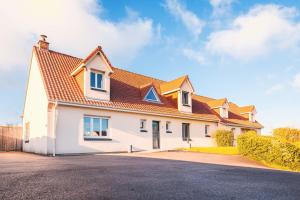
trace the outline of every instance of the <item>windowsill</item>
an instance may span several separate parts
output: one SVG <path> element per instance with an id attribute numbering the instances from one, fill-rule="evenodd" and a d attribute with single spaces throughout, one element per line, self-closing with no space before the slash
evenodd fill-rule
<path id="1" fill-rule="evenodd" d="M 29 140 L 26 140 L 23 142 L 28 143 L 29 143 Z"/>
<path id="2" fill-rule="evenodd" d="M 106 92 L 106 90 L 98 88 L 89 88 L 92 90 L 99 91 Z"/>
<path id="3" fill-rule="evenodd" d="M 172 133 L 172 131 L 166 131 L 166 133 Z"/>
<path id="4" fill-rule="evenodd" d="M 191 106 L 187 104 L 183 104 L 183 106 L 187 107 L 191 107 Z"/>
<path id="5" fill-rule="evenodd" d="M 208 135 L 206 135 L 204 136 L 210 138 L 212 136 Z"/>
<path id="6" fill-rule="evenodd" d="M 141 132 L 148 132 L 148 131 L 143 129 L 141 130 L 139 131 Z"/>
<path id="7" fill-rule="evenodd" d="M 112 139 L 110 138 L 99 138 L 101 137 L 97 138 L 96 137 L 94 138 L 84 138 L 85 141 L 112 141 Z"/>

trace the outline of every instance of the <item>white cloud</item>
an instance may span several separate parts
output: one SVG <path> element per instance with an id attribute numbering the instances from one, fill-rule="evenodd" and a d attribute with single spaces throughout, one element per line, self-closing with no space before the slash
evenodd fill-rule
<path id="1" fill-rule="evenodd" d="M 150 42 L 153 36 L 153 27 L 152 20 L 140 18 L 137 13 L 127 8 L 128 16 L 126 19 L 116 22 L 100 18 L 102 6 L 97 4 L 96 0 L 67 0 L 63 1 L 59 0 L 51 0 L 43 1 L 35 0 L 21 1 L 13 0 L 6 1 L 5 6 L 0 6 L 0 25 L 2 28 L 0 32 L 0 42 L 1 46 L 0 63 L 0 70 L 11 69 L 21 65 L 23 66 L 27 64 L 30 56 L 30 50 L 32 45 L 36 43 L 38 35 L 42 33 L 47 35 L 50 43 L 50 48 L 83 57 L 85 56 L 98 45 L 102 45 L 105 51 L 112 57 L 122 62 L 130 61 L 141 49 Z"/>
<path id="2" fill-rule="evenodd" d="M 299 12 L 294 8 L 275 5 L 258 5 L 253 8 L 246 14 L 237 17 L 231 24 L 229 29 L 212 32 L 209 37 L 206 47 L 209 51 L 222 55 L 228 55 L 238 59 L 248 59 L 262 55 L 276 49 L 276 50 L 294 48 L 298 46 L 300 39 L 300 22 L 295 20 Z"/>
<path id="3" fill-rule="evenodd" d="M 211 5 L 213 8 L 213 16 L 222 16 L 226 14 L 231 11 L 231 7 L 232 3 L 236 0 L 211 0 L 209 1 Z"/>
<path id="4" fill-rule="evenodd" d="M 279 83 L 280 84 L 276 84 L 270 87 L 270 88 L 266 90 L 266 94 L 269 95 L 275 93 L 284 89 L 284 85 Z"/>
<path id="5" fill-rule="evenodd" d="M 185 56 L 191 60 L 193 60 L 200 64 L 201 64 L 205 63 L 205 59 L 203 55 L 202 56 L 202 52 L 193 50 L 194 49 L 183 49 L 183 52 L 184 56 Z"/>
<path id="6" fill-rule="evenodd" d="M 300 73 L 299 73 L 295 75 L 293 83 L 294 86 L 300 89 Z"/>
<path id="7" fill-rule="evenodd" d="M 196 14 L 190 11 L 183 5 L 177 0 L 166 0 L 165 8 L 175 17 L 181 21 L 184 25 L 194 36 L 194 37 L 198 38 L 202 31 L 205 22 L 200 19 Z"/>

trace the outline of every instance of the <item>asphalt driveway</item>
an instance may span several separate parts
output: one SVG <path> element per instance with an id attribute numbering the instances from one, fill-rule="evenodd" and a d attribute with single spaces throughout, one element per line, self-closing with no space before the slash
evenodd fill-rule
<path id="1" fill-rule="evenodd" d="M 264 169 L 210 164 L 197 162 L 173 160 L 158 158 L 116 155 L 95 155 L 73 156 L 47 157 L 22 153 L 0 153 L 0 199 L 165 199 L 261 199 L 295 199 L 299 200 L 300 194 L 300 173 L 295 173 Z"/>

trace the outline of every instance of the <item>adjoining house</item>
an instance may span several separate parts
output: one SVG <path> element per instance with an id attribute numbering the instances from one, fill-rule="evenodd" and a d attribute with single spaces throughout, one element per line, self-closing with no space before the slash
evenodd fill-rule
<path id="1" fill-rule="evenodd" d="M 43 154 L 58 154 L 127 151 L 129 147 L 136 151 L 159 149 L 164 150 L 190 146 L 213 146 L 214 142 L 210 136 L 216 129 L 223 128 L 232 130 L 236 135 L 248 130 L 255 130 L 260 133 L 262 125 L 255 120 L 256 111 L 254 106 L 241 107 L 225 99 L 215 99 L 197 95 L 188 76 L 183 76 L 170 81 L 165 81 L 127 71 L 113 66 L 103 51 L 101 47 L 97 47 L 84 59 L 49 50 L 49 44 L 46 40 L 46 36 L 43 36 L 33 48 L 23 116 L 24 138 L 23 150 Z"/>

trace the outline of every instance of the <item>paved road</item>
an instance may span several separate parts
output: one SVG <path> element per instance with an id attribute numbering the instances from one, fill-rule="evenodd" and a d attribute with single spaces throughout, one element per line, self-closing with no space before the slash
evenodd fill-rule
<path id="1" fill-rule="evenodd" d="M 112 155 L 96 155 L 53 157 L 46 157 L 29 154 L 13 153 L 0 153 L 0 199 L 97 199 L 160 199 L 164 200 L 169 199 L 244 199 L 292 199 L 299 200 L 300 196 L 300 173 L 295 173 L 271 170 L 219 165 L 182 161 L 147 158 Z"/>

